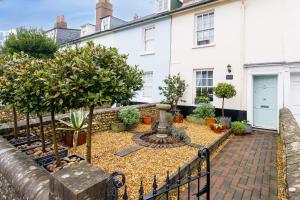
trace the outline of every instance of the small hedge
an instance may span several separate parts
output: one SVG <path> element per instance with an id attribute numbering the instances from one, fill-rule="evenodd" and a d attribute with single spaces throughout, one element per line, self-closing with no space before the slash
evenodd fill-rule
<path id="1" fill-rule="evenodd" d="M 242 135 L 246 134 L 246 129 L 247 125 L 245 123 L 237 121 L 233 122 L 232 121 L 231 128 L 232 132 L 237 135 Z"/>

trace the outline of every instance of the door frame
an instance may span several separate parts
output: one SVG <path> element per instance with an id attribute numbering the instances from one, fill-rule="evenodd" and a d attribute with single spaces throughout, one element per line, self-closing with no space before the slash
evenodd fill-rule
<path id="1" fill-rule="evenodd" d="M 284 85 L 283 76 L 281 72 L 276 72 L 268 71 L 262 70 L 264 71 L 253 71 L 250 73 L 249 71 L 247 78 L 247 118 L 252 126 L 254 125 L 254 108 L 253 110 L 254 104 L 254 77 L 257 76 L 277 76 L 277 112 L 276 110 L 277 116 L 277 129 L 275 130 L 279 131 L 279 121 L 280 107 L 281 109 L 283 104 L 284 88 L 283 90 Z"/>

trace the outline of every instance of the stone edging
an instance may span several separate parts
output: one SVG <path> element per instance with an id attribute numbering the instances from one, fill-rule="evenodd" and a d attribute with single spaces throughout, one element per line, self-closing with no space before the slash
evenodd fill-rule
<path id="1" fill-rule="evenodd" d="M 181 177 L 185 177 L 189 174 L 188 173 L 190 167 L 192 171 L 196 169 L 197 169 L 197 167 L 199 162 L 199 158 L 200 157 L 196 156 L 188 163 L 181 167 L 180 172 Z M 227 130 L 221 137 L 217 139 L 211 144 L 207 147 L 209 150 L 210 151 L 210 155 L 231 135 L 231 130 Z M 170 178 L 171 184 L 175 184 L 179 177 L 178 172 L 176 172 L 176 173 L 170 176 Z M 165 183 L 159 188 L 161 189 L 165 187 L 166 186 Z"/>
<path id="2" fill-rule="evenodd" d="M 300 177 L 300 161 L 299 157 L 300 153 L 300 129 L 290 110 L 286 108 L 280 109 L 280 133 L 283 137 L 284 143 L 284 154 L 286 163 L 286 167 L 285 171 L 286 175 L 287 190 L 288 198 L 292 200 L 296 200 L 300 199 L 300 187 L 299 183 Z"/>
<path id="3" fill-rule="evenodd" d="M 4 139 L 0 139 L 0 172 L 9 182 L 15 189 L 19 196 L 23 199 L 40 199 L 47 200 L 49 197 L 49 184 L 50 176 L 48 172 L 36 164 L 32 159 L 16 149 Z"/>

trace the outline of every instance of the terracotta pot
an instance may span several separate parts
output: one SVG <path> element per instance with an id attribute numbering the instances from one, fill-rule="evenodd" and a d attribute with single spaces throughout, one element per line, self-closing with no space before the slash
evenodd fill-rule
<path id="1" fill-rule="evenodd" d="M 64 141 L 65 145 L 70 146 L 68 147 L 73 147 L 73 134 L 72 132 L 68 132 L 65 134 Z M 77 146 L 78 146 L 82 145 L 86 143 L 86 133 L 82 132 L 78 134 L 77 142 Z"/>
<path id="2" fill-rule="evenodd" d="M 174 118 L 174 122 L 177 123 L 183 123 L 183 116 L 180 114 L 175 114 Z"/>
<path id="3" fill-rule="evenodd" d="M 150 125 L 151 123 L 152 125 L 152 117 L 144 117 L 143 120 L 144 124 Z"/>
<path id="4" fill-rule="evenodd" d="M 221 128 L 216 128 L 214 125 L 213 130 L 215 133 L 221 133 L 223 131 L 223 127 Z"/>
<path id="5" fill-rule="evenodd" d="M 213 125 L 214 126 L 216 122 L 215 118 L 206 118 L 205 120 L 207 125 L 211 127 Z"/>

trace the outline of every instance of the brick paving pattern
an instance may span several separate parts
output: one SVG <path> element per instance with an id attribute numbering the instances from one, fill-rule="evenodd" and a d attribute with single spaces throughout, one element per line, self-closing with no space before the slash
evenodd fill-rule
<path id="1" fill-rule="evenodd" d="M 211 162 L 211 199 L 216 200 L 246 200 L 251 199 L 255 200 L 257 199 L 270 200 L 277 199 L 277 169 L 276 165 L 277 159 L 277 136 L 275 133 L 255 132 L 254 134 L 240 137 L 234 135 L 221 151 Z M 197 184 L 193 182 L 191 195 L 192 194 L 196 193 Z M 180 199 L 187 199 L 184 193 Z M 194 195 L 192 199 L 197 199 Z M 200 199 L 204 199 L 205 195 Z"/>

